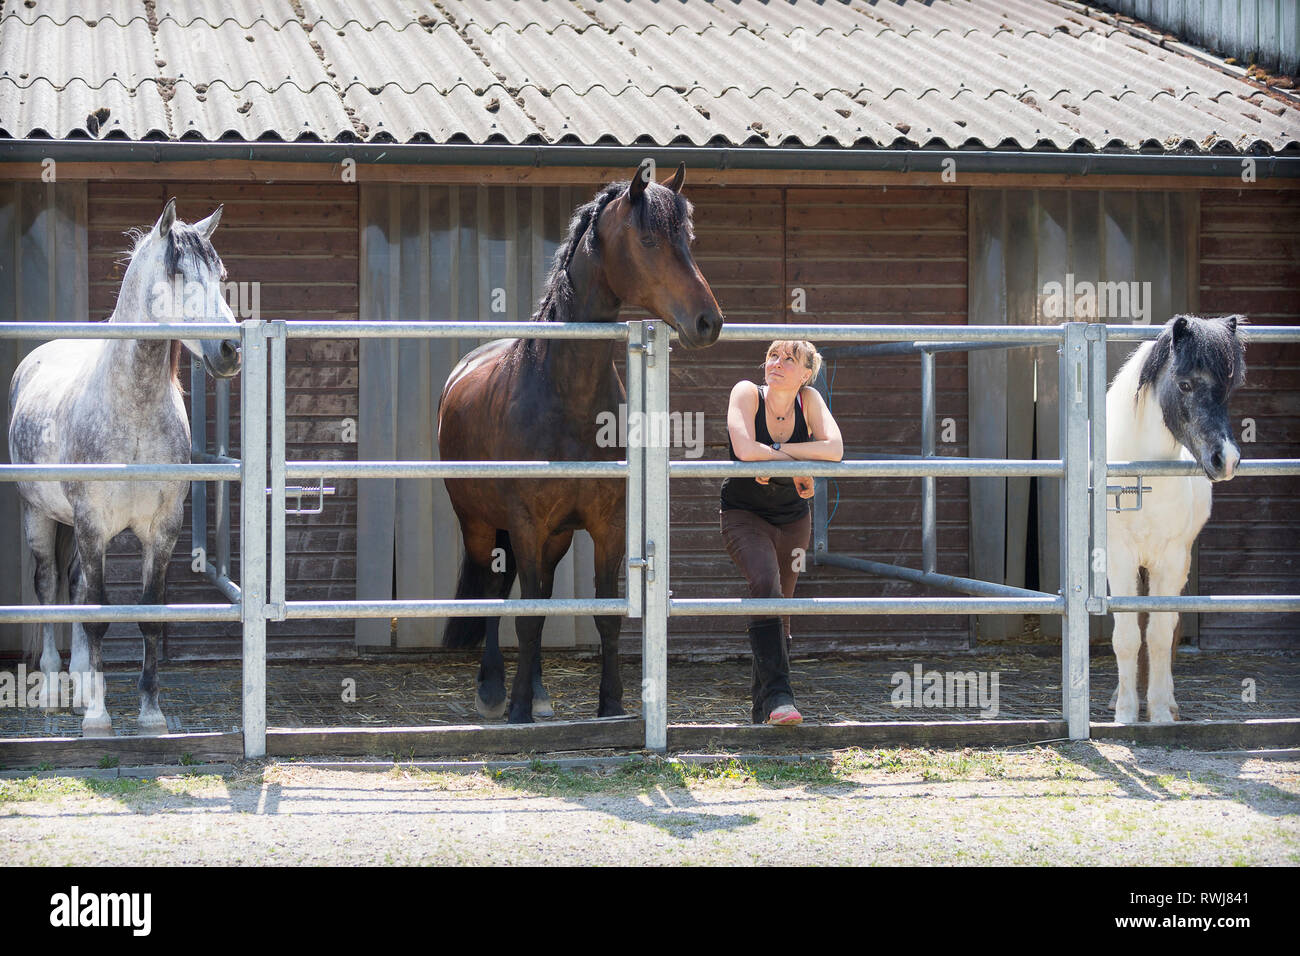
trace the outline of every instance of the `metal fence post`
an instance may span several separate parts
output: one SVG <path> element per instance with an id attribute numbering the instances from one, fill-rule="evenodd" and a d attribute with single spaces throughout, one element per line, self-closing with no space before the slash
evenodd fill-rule
<path id="1" fill-rule="evenodd" d="M 286 394 L 286 339 L 284 322 L 267 323 L 266 333 L 269 344 L 270 380 L 268 401 L 270 405 L 270 491 L 269 499 L 270 517 L 271 559 L 269 574 L 269 603 L 271 607 L 270 619 L 280 621 L 284 620 L 286 572 L 285 561 L 285 516 Z"/>
<path id="2" fill-rule="evenodd" d="M 644 451 L 645 483 L 645 518 L 644 522 L 646 567 L 643 627 L 643 708 L 647 750 L 663 752 L 667 747 L 667 629 L 669 613 L 669 537 L 670 515 L 669 449 L 666 443 L 647 441 Z M 647 422 L 668 421 L 669 329 L 662 322 L 646 322 L 645 413 Z M 642 435 L 657 434 L 654 428 L 642 428 Z"/>
<path id="3" fill-rule="evenodd" d="M 626 433 L 620 437 L 625 441 L 625 453 L 628 466 L 628 475 L 626 487 L 626 597 L 628 604 L 628 617 L 633 620 L 642 617 L 644 590 L 645 551 L 644 518 L 645 457 L 643 444 L 630 442 Z M 627 363 L 627 420 L 630 429 L 633 422 L 644 421 L 645 374 L 646 354 L 644 322 L 631 320 L 628 324 Z"/>
<path id="4" fill-rule="evenodd" d="M 1107 327 L 1103 324 L 1090 324 L 1087 328 L 1089 351 L 1089 369 L 1091 380 L 1090 396 L 1091 497 L 1091 520 L 1092 526 L 1090 590 L 1088 608 L 1089 614 L 1104 616 L 1107 612 L 1108 563 L 1107 538 L 1107 516 L 1108 500 L 1106 396 L 1108 381 L 1107 356 Z"/>
<path id="5" fill-rule="evenodd" d="M 1065 469 L 1061 498 L 1061 592 L 1066 602 L 1062 633 L 1062 682 L 1063 712 L 1072 741 L 1089 738 L 1089 676 L 1088 672 L 1089 624 L 1087 601 L 1089 594 L 1089 547 L 1091 512 L 1089 491 L 1088 350 L 1084 322 L 1066 323 L 1059 361 L 1058 397 L 1060 424 L 1060 453 Z"/>
<path id="6" fill-rule="evenodd" d="M 921 421 L 922 444 L 921 455 L 927 459 L 935 456 L 935 357 L 932 351 L 921 351 L 921 386 L 922 398 Z M 937 570 L 936 482 L 934 477 L 923 477 L 921 481 L 922 493 L 922 569 L 929 574 Z"/>
<path id="7" fill-rule="evenodd" d="M 241 522 L 240 555 L 243 627 L 242 668 L 242 706 L 244 753 L 246 758 L 262 757 L 266 751 L 266 604 L 267 410 L 267 362 L 264 323 L 256 318 L 241 322 L 242 375 L 241 440 Z"/>

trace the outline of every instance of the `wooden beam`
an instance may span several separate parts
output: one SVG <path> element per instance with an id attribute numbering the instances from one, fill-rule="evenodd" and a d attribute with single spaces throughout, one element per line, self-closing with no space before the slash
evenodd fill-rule
<path id="1" fill-rule="evenodd" d="M 1129 742 L 1144 745 L 1192 747 L 1199 750 L 1212 749 L 1279 749 L 1300 747 L 1300 719 L 1277 719 L 1181 721 L 1169 724 L 1142 724 L 1091 723 L 1090 739 Z"/>
<path id="2" fill-rule="evenodd" d="M 180 764 L 187 754 L 196 762 L 231 762 L 243 759 L 243 739 L 241 733 L 189 733 L 158 736 L 120 736 L 104 738 L 14 738 L 0 739 L 0 769 L 34 768 L 46 764 L 59 768 L 88 767 L 98 766 L 105 757 L 116 758 L 119 766 L 135 766 L 156 764 Z"/>
<path id="3" fill-rule="evenodd" d="M 593 720 L 559 721 L 519 725 L 502 724 L 381 728 L 270 729 L 267 733 L 267 755 L 274 757 L 314 755 L 363 756 L 372 755 L 402 759 L 490 754 L 520 754 L 609 749 L 641 749 L 644 744 L 644 720 L 624 717 Z"/>
<path id="4" fill-rule="evenodd" d="M 544 185 L 587 185 L 628 178 L 632 169 L 624 166 L 508 166 L 357 164 L 354 177 L 344 181 L 340 164 L 225 159 L 182 162 L 59 162 L 58 175 L 61 180 L 166 181 L 327 182 L 332 183 L 393 182 L 405 184 Z M 1268 179 L 1247 186 L 1235 178 L 1205 176 L 1029 174 L 958 173 L 955 181 L 945 182 L 938 171 L 912 172 L 832 170 L 713 169 L 701 167 L 688 170 L 687 185 L 776 186 L 838 186 L 1039 188 L 1300 190 L 1300 179 Z M 5 163 L 3 167 L 6 179 L 39 181 L 43 170 L 39 163 Z"/>
<path id="5" fill-rule="evenodd" d="M 808 724 L 792 727 L 745 724 L 670 724 L 668 728 L 668 751 L 675 752 L 742 751 L 747 752 L 800 752 L 858 747 L 923 747 L 946 748 L 973 746 L 1002 746 L 1068 739 L 1068 726 L 1061 720 L 893 721 Z"/>

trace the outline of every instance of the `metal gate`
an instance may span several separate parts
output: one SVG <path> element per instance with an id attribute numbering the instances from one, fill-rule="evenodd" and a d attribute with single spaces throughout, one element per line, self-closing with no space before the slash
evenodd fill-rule
<path id="1" fill-rule="evenodd" d="M 668 421 L 670 330 L 658 321 L 605 324 L 438 322 L 242 322 L 243 382 L 240 461 L 198 450 L 191 465 L 0 465 L 0 480 L 147 480 L 241 482 L 241 582 L 231 583 L 219 563 L 209 575 L 229 604 L 0 607 L 0 621 L 243 621 L 242 743 L 245 757 L 266 755 L 266 626 L 269 621 L 334 617 L 359 618 L 613 614 L 643 619 L 643 707 L 646 750 L 667 748 L 667 625 L 672 615 L 896 614 L 1050 614 L 1063 616 L 1062 710 L 1071 740 L 1088 738 L 1088 617 L 1115 611 L 1300 611 L 1300 596 L 1107 597 L 1105 567 L 1089 559 L 1105 543 L 1108 479 L 1199 474 L 1196 464 L 1184 462 L 1107 462 L 1105 452 L 1106 343 L 1155 339 L 1159 327 L 1067 323 L 1055 326 L 728 325 L 721 336 L 732 341 L 768 341 L 773 335 L 824 342 L 904 343 L 926 355 L 925 342 L 984 348 L 1055 344 L 1059 347 L 1060 449 L 1054 459 L 1029 460 L 934 457 L 930 447 L 914 458 L 790 464 L 670 461 L 668 442 L 629 447 L 624 462 L 475 462 L 285 461 L 285 349 L 289 338 L 513 337 L 614 339 L 627 343 L 629 416 Z M 1062 593 L 1053 594 L 934 574 L 929 544 L 919 581 L 977 594 L 954 598 L 674 599 L 669 588 L 670 479 L 759 475 L 851 477 L 1047 477 L 1061 479 Z M 627 591 L 624 599 L 365 601 L 313 602 L 285 601 L 285 494 L 287 482 L 331 478 L 461 478 L 484 476 L 622 478 L 627 481 Z M 3 323 L 0 337 L 172 338 L 176 330 L 155 325 Z M 1242 460 L 1238 476 L 1300 475 L 1300 459 Z M 1251 343 L 1300 342 L 1300 328 L 1252 327 Z M 226 338 L 229 325 L 186 325 L 186 338 Z M 814 560 L 845 564 L 825 550 L 823 540 Z"/>

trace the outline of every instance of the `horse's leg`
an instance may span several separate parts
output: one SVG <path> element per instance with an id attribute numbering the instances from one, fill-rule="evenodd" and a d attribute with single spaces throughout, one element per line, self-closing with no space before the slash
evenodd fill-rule
<path id="1" fill-rule="evenodd" d="M 482 597 L 494 599 L 508 598 L 516 573 L 508 538 L 488 525 L 469 525 L 462 517 L 463 535 L 465 546 L 465 561 L 474 563 L 471 573 L 479 577 Z M 485 618 L 484 623 L 484 647 L 476 683 L 475 707 L 479 714 L 488 719 L 500 719 L 506 712 L 506 696 L 504 662 L 499 645 L 500 618 Z M 501 557 L 496 548 L 504 549 L 504 571 L 496 570 Z"/>
<path id="2" fill-rule="evenodd" d="M 72 626 L 72 641 L 69 671 L 73 689 L 73 713 L 84 715 L 91 683 L 93 679 L 90 666 L 89 645 L 85 629 L 81 622 L 74 622 Z M 70 594 L 75 596 L 80 588 L 81 577 L 80 562 L 74 558 L 70 572 L 69 588 Z"/>
<path id="3" fill-rule="evenodd" d="M 594 620 L 601 639 L 602 667 L 597 717 L 622 716 L 625 712 L 623 705 L 623 691 L 618 652 L 622 618 L 617 615 L 597 615 Z M 595 595 L 597 599 L 617 597 L 618 578 L 626 547 L 624 525 L 620 522 L 608 524 L 600 533 L 593 535 L 595 566 Z"/>
<path id="4" fill-rule="evenodd" d="M 112 736 L 113 731 L 111 718 L 106 708 L 106 689 L 103 674 L 102 641 L 109 624 L 105 622 L 85 622 L 83 626 L 88 640 L 88 673 L 90 677 L 90 686 L 84 690 L 85 712 L 82 723 L 82 734 L 87 737 Z M 79 522 L 76 527 L 76 534 L 80 574 L 78 580 L 78 593 L 75 600 L 77 604 L 107 604 L 104 583 L 104 558 L 106 542 L 101 534 Z"/>
<path id="5" fill-rule="evenodd" d="M 1175 721 L 1178 717 L 1178 709 L 1174 694 L 1172 675 L 1173 638 L 1178 621 L 1177 612 L 1161 612 L 1148 614 L 1147 633 L 1148 682 L 1147 697 L 1148 718 L 1151 722 L 1166 723 Z M 1167 548 L 1153 567 L 1149 568 L 1150 595 L 1178 595 L 1186 582 L 1190 567 L 1190 549 L 1178 544 Z"/>
<path id="6" fill-rule="evenodd" d="M 1137 668 L 1137 657 L 1141 642 L 1137 613 L 1115 613 L 1112 642 L 1117 661 L 1118 685 L 1114 699 L 1115 721 L 1124 724 L 1138 722 Z M 1109 589 L 1112 597 L 1135 596 L 1138 584 L 1138 566 L 1136 554 L 1128 549 L 1117 536 L 1111 536 L 1107 556 Z"/>
<path id="7" fill-rule="evenodd" d="M 57 604 L 58 574 L 56 554 L 56 541 L 57 523 L 27 505 L 21 509 L 25 537 L 34 558 L 34 586 L 40 605 Z M 58 707 L 57 691 L 61 660 L 55 637 L 55 623 L 46 621 L 41 624 L 42 650 L 39 663 L 43 678 L 39 701 L 42 708 L 52 711 Z"/>
<path id="8" fill-rule="evenodd" d="M 568 549 L 572 536 L 571 531 L 552 536 L 543 542 L 538 542 L 534 531 L 531 527 L 522 532 L 512 528 L 511 537 L 518 568 L 522 599 L 550 599 L 553 588 L 555 567 Z M 516 618 L 519 652 L 516 674 L 512 687 L 508 723 L 533 723 L 534 675 L 538 673 L 542 632 L 545 620 L 541 615 Z"/>
<path id="9" fill-rule="evenodd" d="M 143 664 L 139 681 L 140 703 L 139 725 L 142 735 L 165 734 L 167 730 L 166 719 L 160 708 L 157 669 L 159 644 L 165 633 L 166 622 L 141 622 L 139 626 L 143 637 Z M 163 533 L 161 541 L 141 537 L 143 581 L 142 604 L 166 604 L 166 572 L 172 549 L 168 544 L 174 545 L 174 537 Z"/>

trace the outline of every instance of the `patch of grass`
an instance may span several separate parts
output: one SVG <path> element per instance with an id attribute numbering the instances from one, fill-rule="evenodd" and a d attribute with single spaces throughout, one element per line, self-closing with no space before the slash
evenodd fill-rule
<path id="1" fill-rule="evenodd" d="M 98 761 L 98 767 L 102 769 L 109 769 L 117 767 L 119 764 L 119 757 L 112 755 L 106 754 Z"/>
<path id="2" fill-rule="evenodd" d="M 55 769 L 51 762 L 45 761 L 38 764 L 35 769 L 39 772 L 51 771 Z"/>
<path id="3" fill-rule="evenodd" d="M 191 766 L 196 764 L 199 762 L 191 752 L 183 752 L 180 757 L 180 764 L 184 766 Z"/>
<path id="4" fill-rule="evenodd" d="M 22 802 L 59 800 L 65 798 L 89 798 L 94 796 L 119 797 L 138 794 L 157 787 L 152 781 L 131 778 L 91 779 L 72 777 L 58 777 L 40 778 L 35 776 L 12 780 L 0 780 L 0 804 Z"/>

